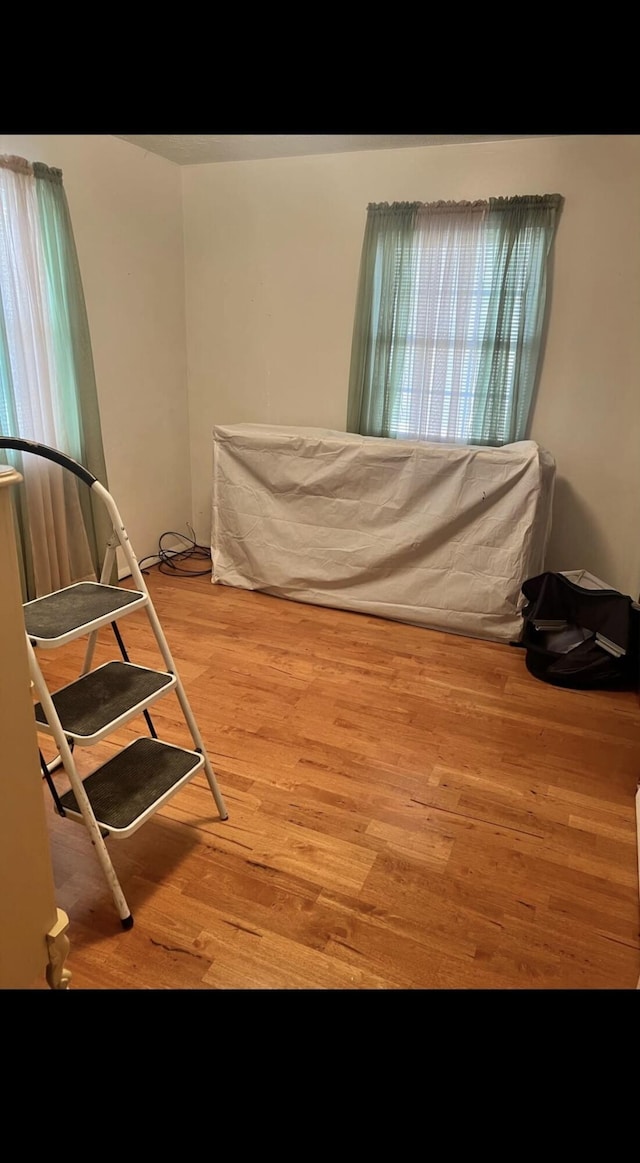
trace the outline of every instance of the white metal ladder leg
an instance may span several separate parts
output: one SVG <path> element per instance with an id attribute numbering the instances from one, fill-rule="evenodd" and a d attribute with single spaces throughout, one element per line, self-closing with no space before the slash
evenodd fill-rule
<path id="1" fill-rule="evenodd" d="M 123 928 L 130 928 L 133 924 L 133 919 L 115 871 L 102 834 L 80 776 L 77 771 L 75 761 L 64 732 L 30 640 L 27 635 L 27 643 L 32 681 L 50 725 L 62 764 L 70 781 L 99 861 L 112 894 Z"/>
<path id="2" fill-rule="evenodd" d="M 176 675 L 176 693 L 179 700 L 196 749 L 203 754 L 205 774 L 221 819 L 226 821 L 228 813 L 202 739 L 194 717 L 181 679 L 179 675 L 136 557 L 131 546 L 127 533 L 113 498 L 97 480 L 92 488 L 102 499 L 113 521 L 114 533 L 124 554 L 134 582 L 138 590 L 148 595 L 149 600 L 145 609 L 168 672 Z M 110 542 L 102 575 L 108 567 L 107 577 L 110 576 L 113 560 L 109 557 L 113 546 Z"/>

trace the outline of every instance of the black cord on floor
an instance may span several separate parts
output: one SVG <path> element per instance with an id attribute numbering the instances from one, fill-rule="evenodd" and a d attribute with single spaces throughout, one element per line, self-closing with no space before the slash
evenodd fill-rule
<path id="1" fill-rule="evenodd" d="M 158 543 L 158 553 L 144 558 L 138 563 L 142 572 L 149 572 L 142 569 L 145 561 L 157 559 L 159 572 L 174 576 L 188 577 L 203 576 L 211 573 L 211 552 L 209 548 L 197 543 L 193 529 L 187 526 L 193 536 L 189 537 L 173 531 L 168 531 L 162 534 Z M 193 560 L 206 560 L 210 564 L 205 568 L 184 568 L 183 563 Z M 168 537 L 185 543 L 184 549 L 175 548 L 175 544 L 171 549 L 165 549 L 163 543 Z"/>

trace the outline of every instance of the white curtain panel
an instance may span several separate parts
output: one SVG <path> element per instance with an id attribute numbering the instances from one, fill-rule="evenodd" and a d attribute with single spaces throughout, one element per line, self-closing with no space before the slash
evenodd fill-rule
<path id="1" fill-rule="evenodd" d="M 41 240 L 36 184 L 29 164 L 22 159 L 0 159 L 0 274 L 7 360 L 11 382 L 2 389 L 12 392 L 12 406 L 20 431 L 8 431 L 9 408 L 0 391 L 0 430 L 7 436 L 18 436 L 59 449 L 67 449 L 70 443 L 63 409 L 55 404 L 60 395 L 57 390 L 53 339 Z M 23 467 L 35 585 L 39 596 L 86 578 L 94 578 L 95 574 L 78 495 L 76 478 L 51 461 L 25 453 Z"/>

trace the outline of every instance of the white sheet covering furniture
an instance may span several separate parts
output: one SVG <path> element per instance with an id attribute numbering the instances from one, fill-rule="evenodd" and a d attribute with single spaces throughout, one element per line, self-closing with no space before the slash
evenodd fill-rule
<path id="1" fill-rule="evenodd" d="M 520 638 L 521 583 L 542 571 L 550 527 L 555 465 L 552 455 L 531 440 L 497 449 L 371 438 L 328 429 L 239 424 L 213 428 L 212 583 L 262 591 L 279 597 L 390 618 L 428 628 L 503 642 Z"/>

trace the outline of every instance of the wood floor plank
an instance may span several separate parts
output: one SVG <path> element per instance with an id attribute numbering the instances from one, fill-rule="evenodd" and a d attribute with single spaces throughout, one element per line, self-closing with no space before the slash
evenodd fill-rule
<path id="1" fill-rule="evenodd" d="M 230 819 L 221 821 L 202 771 L 131 838 L 106 842 L 135 921 L 131 931 L 123 931 L 85 827 L 60 817 L 43 782 L 57 901 L 69 916 L 71 987 L 80 990 L 534 990 L 635 989 L 640 973 L 640 917 L 635 799 L 640 775 L 640 703 L 636 691 L 577 692 L 553 688 L 532 677 L 518 648 L 211 584 L 210 577 L 171 577 L 154 568 L 145 576 L 227 805 Z M 131 660 L 148 667 L 163 665 L 143 610 L 119 623 Z M 141 715 L 95 748 L 75 749 L 82 776 L 148 729 Z M 82 663 L 84 642 L 38 656 L 52 690 L 76 679 Z M 158 735 L 170 742 L 194 746 L 175 694 L 150 708 Z M 99 632 L 93 665 L 120 657 L 109 628 Z M 38 737 L 47 761 L 56 753 L 52 739 Z M 64 770 L 53 777 L 60 792 L 69 785 Z"/>

